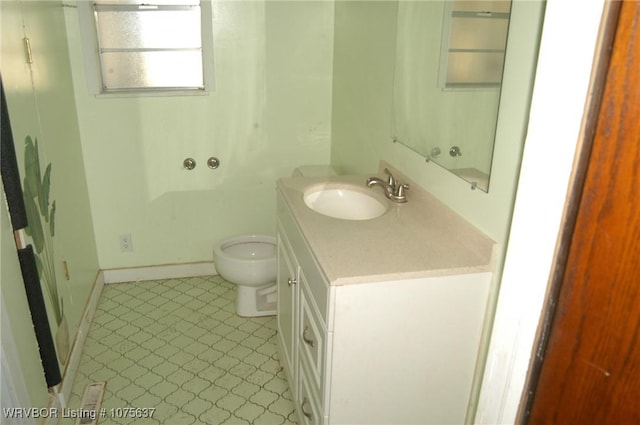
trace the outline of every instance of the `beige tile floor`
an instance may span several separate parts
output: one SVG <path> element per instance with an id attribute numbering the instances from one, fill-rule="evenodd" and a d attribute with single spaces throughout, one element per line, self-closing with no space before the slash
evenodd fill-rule
<path id="1" fill-rule="evenodd" d="M 99 424 L 163 424 L 170 425 L 193 424 L 290 424 L 295 422 L 290 392 L 276 350 L 276 323 L 274 317 L 244 318 L 237 316 L 234 310 L 235 287 L 218 276 L 177 279 L 105 285 L 85 344 L 79 369 L 68 405 L 71 410 L 79 408 L 85 386 L 93 382 L 106 381 L 106 389 L 102 406 L 105 410 Z M 154 408 L 153 416 L 145 418 L 117 417 L 120 407 Z M 66 419 L 59 421 L 64 425 L 75 425 L 75 420 Z"/>

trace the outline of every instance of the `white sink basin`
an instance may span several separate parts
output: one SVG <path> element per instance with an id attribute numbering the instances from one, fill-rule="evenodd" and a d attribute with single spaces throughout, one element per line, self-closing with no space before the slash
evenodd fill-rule
<path id="1" fill-rule="evenodd" d="M 328 188 L 324 189 L 315 187 L 308 190 L 304 195 L 304 203 L 311 209 L 319 213 L 330 217 L 348 220 L 366 220 L 375 218 L 380 216 L 387 211 L 386 205 L 375 197 L 367 194 L 360 190 L 347 188 Z"/>

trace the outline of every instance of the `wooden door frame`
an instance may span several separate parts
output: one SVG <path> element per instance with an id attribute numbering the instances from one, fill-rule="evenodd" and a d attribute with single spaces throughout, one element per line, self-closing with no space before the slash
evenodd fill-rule
<path id="1" fill-rule="evenodd" d="M 640 345 L 637 337 L 640 330 L 640 288 L 637 284 L 640 273 L 639 262 L 640 201 L 637 190 L 640 131 L 640 82 L 638 49 L 640 45 L 640 2 L 624 1 L 614 4 L 619 7 L 618 21 L 613 24 L 615 34 L 607 69 L 603 96 L 591 120 L 598 120 L 575 223 L 568 226 L 568 255 L 559 268 L 557 283 L 559 295 L 552 293 L 552 309 L 542 326 L 541 341 L 537 362 L 530 375 L 529 401 L 522 406 L 520 419 L 525 423 L 574 422 L 611 423 L 639 423 L 640 415 L 635 397 L 640 389 L 640 377 L 637 373 Z"/>
<path id="2" fill-rule="evenodd" d="M 533 401 L 544 358 L 543 354 L 548 346 L 550 332 L 565 274 L 570 245 L 573 237 L 588 166 L 602 102 L 603 94 L 621 7 L 622 1 L 606 1 L 604 8 L 599 41 L 594 57 L 594 65 L 590 90 L 591 94 L 586 106 L 585 116 L 576 152 L 576 157 L 567 195 L 567 200 L 562 222 L 543 309 L 534 345 L 534 354 L 531 359 L 523 393 L 517 416 L 516 423 L 523 423 L 527 420 Z"/>

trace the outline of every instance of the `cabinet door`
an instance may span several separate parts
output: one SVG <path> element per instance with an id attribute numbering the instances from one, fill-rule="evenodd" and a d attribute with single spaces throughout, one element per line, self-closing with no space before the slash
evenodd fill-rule
<path id="1" fill-rule="evenodd" d="M 291 382 L 295 382 L 295 373 L 294 366 L 296 363 L 295 331 L 295 319 L 298 288 L 298 268 L 288 243 L 286 239 L 281 232 L 278 232 L 278 260 L 277 283 L 278 304 L 277 311 L 277 319 L 278 331 L 281 349 L 280 356 L 283 364 L 289 376 Z M 295 389 L 292 387 L 292 393 L 295 399 Z"/>

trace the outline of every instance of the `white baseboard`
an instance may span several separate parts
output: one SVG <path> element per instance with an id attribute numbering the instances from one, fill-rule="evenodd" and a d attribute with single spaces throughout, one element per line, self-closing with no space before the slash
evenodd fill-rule
<path id="1" fill-rule="evenodd" d="M 67 402 L 70 398 L 72 389 L 81 359 L 83 349 L 99 300 L 105 282 L 102 270 L 97 276 L 87 302 L 78 328 L 76 333 L 62 381 L 54 390 L 53 394 L 50 393 L 49 402 L 49 408 L 58 409 L 67 408 Z M 46 418 L 43 424 L 47 425 L 55 423 L 53 419 Z"/>
<path id="2" fill-rule="evenodd" d="M 112 269 L 104 270 L 104 282 L 108 284 L 141 281 L 191 277 L 216 275 L 217 273 L 213 262 L 200 262 L 196 263 L 176 264 L 152 266 Z"/>

